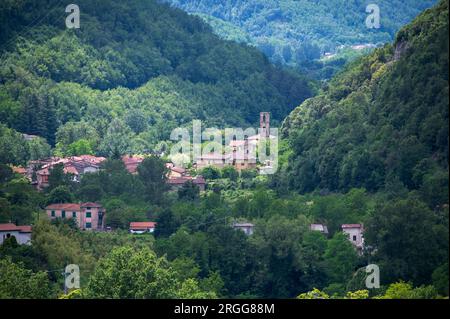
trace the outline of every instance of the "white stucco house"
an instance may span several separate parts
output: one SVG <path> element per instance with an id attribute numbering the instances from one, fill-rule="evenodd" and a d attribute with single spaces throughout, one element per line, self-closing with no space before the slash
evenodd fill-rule
<path id="1" fill-rule="evenodd" d="M 364 229 L 362 224 L 344 224 L 343 223 L 342 228 L 343 233 L 347 235 L 350 242 L 357 248 L 360 253 L 364 247 L 364 239 L 363 235 Z"/>
<path id="2" fill-rule="evenodd" d="M 27 245 L 31 245 L 31 239 L 32 227 L 30 226 L 16 226 L 15 224 L 11 223 L 7 223 L 5 224 L 0 224 L 0 244 L 3 244 L 4 241 L 9 238 L 14 236 L 16 239 L 17 243 L 23 245 L 23 244 Z"/>
<path id="3" fill-rule="evenodd" d="M 326 225 L 320 224 L 310 224 L 310 230 L 313 231 L 317 231 L 322 233 L 326 235 L 328 235 L 328 229 Z"/>
<path id="4" fill-rule="evenodd" d="M 253 234 L 254 230 L 254 224 L 250 223 L 235 223 L 231 226 L 235 229 L 238 229 L 242 231 L 247 235 L 249 236 Z"/>

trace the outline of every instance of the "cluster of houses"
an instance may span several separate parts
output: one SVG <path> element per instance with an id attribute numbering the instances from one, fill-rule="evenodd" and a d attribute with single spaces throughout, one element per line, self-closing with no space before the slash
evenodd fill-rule
<path id="1" fill-rule="evenodd" d="M 199 186 L 200 191 L 205 191 L 206 185 L 206 180 L 200 175 L 195 176 L 191 176 L 188 171 L 184 168 L 180 167 L 176 167 L 173 163 L 167 163 L 166 166 L 169 172 L 167 182 L 171 186 L 172 190 L 176 190 L 183 186 L 186 182 L 191 181 L 195 185 Z"/>
<path id="2" fill-rule="evenodd" d="M 25 171 L 25 174 L 36 187 L 41 190 L 49 186 L 49 178 L 51 169 L 58 165 L 62 165 L 64 173 L 70 175 L 73 181 L 78 182 L 83 174 L 97 172 L 100 168 L 101 163 L 107 159 L 103 157 L 98 157 L 91 155 L 81 155 L 79 156 L 73 156 L 65 158 L 52 157 L 40 160 L 30 161 Z"/>
<path id="3" fill-rule="evenodd" d="M 259 134 L 244 137 L 242 140 L 232 140 L 229 144 L 229 152 L 224 154 L 214 153 L 203 154 L 194 159 L 194 167 L 197 169 L 202 169 L 209 166 L 220 168 L 227 166 L 232 166 L 238 171 L 257 168 L 257 159 L 256 154 L 259 141 L 263 138 L 275 139 L 270 133 L 270 114 L 267 112 L 260 112 L 260 129 Z M 52 169 L 57 165 L 62 165 L 64 173 L 69 175 L 74 182 L 79 182 L 83 174 L 97 172 L 106 158 L 89 155 L 81 155 L 62 158 L 58 157 L 52 157 L 38 160 L 30 161 L 27 167 L 13 167 L 14 171 L 27 177 L 38 190 L 42 190 L 49 186 L 49 177 Z M 201 191 L 205 190 L 206 182 L 202 176 L 191 176 L 187 170 L 181 167 L 177 167 L 171 163 L 166 163 L 169 170 L 168 179 L 168 184 L 175 190 L 190 180 L 199 187 Z M 132 174 L 137 174 L 137 169 L 139 165 L 146 158 L 141 155 L 123 155 L 122 160 L 126 169 Z M 37 138 L 34 136 L 25 134 L 23 138 L 28 139 Z M 270 167 L 270 163 L 263 163 L 266 167 Z"/>
<path id="4" fill-rule="evenodd" d="M 260 112 L 260 129 L 259 134 L 246 137 L 242 140 L 233 140 L 228 144 L 230 152 L 223 154 L 211 153 L 201 155 L 194 160 L 194 167 L 200 169 L 210 166 L 221 168 L 228 166 L 232 166 L 238 171 L 257 168 L 256 154 L 259 141 L 263 138 L 272 139 L 276 137 L 270 135 L 270 114 L 266 112 Z M 70 175 L 73 181 L 78 182 L 83 174 L 97 172 L 106 158 L 89 155 L 81 155 L 64 158 L 54 157 L 42 160 L 30 161 L 27 168 L 13 167 L 13 171 L 25 175 L 40 191 L 50 185 L 48 179 L 52 168 L 56 165 L 61 164 L 65 173 Z M 81 230 L 105 230 L 105 209 L 98 203 L 89 202 L 87 203 L 73 203 L 51 204 L 45 208 L 47 215 L 50 219 L 60 218 L 65 219 L 73 219 Z M 168 169 L 167 182 L 173 190 L 177 190 L 189 181 L 198 186 L 201 192 L 205 190 L 206 182 L 202 176 L 191 176 L 188 170 L 176 166 L 172 163 L 167 163 L 166 168 Z M 0 224 L 0 245 L 7 238 L 14 236 L 19 244 L 31 244 L 31 226 L 17 226 L 9 222 L 8 224 Z M 364 249 L 363 224 L 344 224 L 340 226 L 359 253 Z M 130 222 L 129 232 L 133 234 L 154 233 L 157 222 L 146 221 L 148 222 Z M 139 155 L 123 155 L 122 160 L 126 169 L 132 174 L 137 174 L 137 169 L 146 157 Z M 255 225 L 247 222 L 234 222 L 230 225 L 235 229 L 242 231 L 249 236 L 253 234 Z M 328 229 L 326 225 L 320 224 L 311 224 L 309 229 L 328 235 Z M 24 135 L 24 139 L 32 139 L 36 136 Z M 271 163 L 262 163 L 269 167 Z"/>
<path id="5" fill-rule="evenodd" d="M 240 140 L 234 139 L 230 141 L 228 146 L 230 151 L 224 154 L 216 152 L 202 154 L 196 157 L 194 161 L 194 167 L 197 169 L 202 169 L 209 166 L 215 167 L 220 169 L 229 166 L 235 167 L 235 170 L 240 171 L 250 169 L 257 169 L 257 149 L 260 141 L 263 137 L 271 141 L 277 137 L 270 135 L 270 113 L 266 112 L 260 112 L 260 125 L 259 134 L 247 136 Z M 270 163 L 262 163 L 267 166 L 270 167 Z"/>
<path id="6" fill-rule="evenodd" d="M 30 181 L 38 190 L 42 190 L 49 186 L 49 178 L 51 169 L 58 165 L 62 165 L 64 173 L 69 175 L 74 182 L 79 182 L 82 175 L 88 173 L 94 173 L 100 170 L 100 166 L 107 158 L 90 155 L 81 155 L 79 156 L 73 156 L 65 158 L 53 157 L 45 159 L 30 161 L 27 168 L 19 167 L 12 167 L 14 172 L 21 174 L 27 177 Z M 171 163 L 166 163 L 169 172 L 167 181 L 170 186 L 175 190 L 184 185 L 187 181 L 191 181 L 199 187 L 201 191 L 205 191 L 206 181 L 202 176 L 190 176 L 189 172 L 184 168 L 178 167 Z M 132 174 L 137 174 L 137 167 L 146 157 L 139 155 L 123 155 L 122 160 L 128 172 Z"/>

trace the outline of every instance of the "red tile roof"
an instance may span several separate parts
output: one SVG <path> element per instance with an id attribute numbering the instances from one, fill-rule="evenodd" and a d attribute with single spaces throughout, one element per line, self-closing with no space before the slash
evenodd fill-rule
<path id="1" fill-rule="evenodd" d="M 155 222 L 131 222 L 130 225 L 130 229 L 137 230 L 145 230 L 151 228 L 155 228 L 155 227 L 157 223 Z"/>
<path id="2" fill-rule="evenodd" d="M 132 156 L 126 155 L 122 157 L 122 161 L 126 164 L 135 163 L 139 163 L 143 161 L 144 159 L 144 157 L 142 156 L 134 155 Z"/>
<path id="3" fill-rule="evenodd" d="M 57 162 L 62 159 L 58 157 L 51 157 L 49 158 L 29 161 L 29 164 L 36 165 L 43 165 Z"/>
<path id="4" fill-rule="evenodd" d="M 5 223 L 7 224 L 0 224 L 0 231 L 10 231 L 17 230 L 17 226 L 15 224 L 9 223 Z"/>
<path id="5" fill-rule="evenodd" d="M 73 156 L 66 158 L 62 158 L 54 157 L 47 159 L 39 161 L 30 161 L 30 165 L 43 164 L 42 169 L 36 172 L 40 175 L 50 175 L 49 169 L 53 168 L 57 164 L 64 164 L 64 173 L 78 175 L 83 173 L 83 168 L 87 167 L 91 167 L 98 168 L 101 163 L 107 159 L 103 157 L 98 157 L 91 155 L 82 155 L 78 156 Z"/>
<path id="6" fill-rule="evenodd" d="M 91 155 L 78 155 L 80 156 L 76 156 L 72 157 L 73 160 L 77 160 L 85 161 L 96 164 L 99 164 L 106 160 L 106 158 L 104 157 L 98 157 Z"/>
<path id="7" fill-rule="evenodd" d="M 21 226 L 16 226 L 15 224 L 11 223 L 8 223 L 4 224 L 0 224 L 0 231 L 11 231 L 28 232 L 32 232 L 32 226 L 27 225 Z"/>
<path id="8" fill-rule="evenodd" d="M 362 225 L 360 224 L 344 224 L 341 226 L 344 230 L 344 228 L 362 228 Z"/>
<path id="9" fill-rule="evenodd" d="M 79 175 L 78 171 L 77 170 L 74 166 L 70 165 L 69 165 L 65 167 L 64 168 L 64 173 L 67 174 Z"/>
<path id="10" fill-rule="evenodd" d="M 144 158 L 143 156 L 135 155 L 132 156 L 126 155 L 122 157 L 122 160 L 127 170 L 132 174 L 136 173 L 137 171 L 137 167 L 142 161 L 143 163 Z"/>
<path id="11" fill-rule="evenodd" d="M 170 178 L 168 179 L 168 183 L 174 185 L 181 185 L 189 181 L 191 181 L 195 184 L 206 184 L 206 183 L 205 179 L 201 176 L 200 175 L 194 178 L 190 176 L 186 176 Z"/>
<path id="12" fill-rule="evenodd" d="M 194 180 L 194 184 L 206 184 L 206 180 L 202 177 L 204 176 L 199 175 L 195 177 Z"/>
<path id="13" fill-rule="evenodd" d="M 185 169 L 181 167 L 171 167 L 170 170 L 178 173 L 183 174 L 186 172 L 186 169 Z"/>
<path id="14" fill-rule="evenodd" d="M 192 180 L 191 178 L 187 177 L 176 177 L 172 178 L 169 178 L 168 181 L 169 184 L 177 185 L 186 183 L 187 181 Z"/>
<path id="15" fill-rule="evenodd" d="M 72 203 L 59 203 L 57 204 L 52 204 L 47 206 L 46 209 L 47 210 L 59 210 L 76 211 L 80 211 L 81 209 L 80 204 Z"/>
<path id="16" fill-rule="evenodd" d="M 48 205 L 45 210 L 58 210 L 77 211 L 81 211 L 81 208 L 88 207 L 93 207 L 98 208 L 102 207 L 101 204 L 92 202 L 88 202 L 84 203 L 80 203 L 82 204 L 74 203 L 59 203 Z"/>
<path id="17" fill-rule="evenodd" d="M 14 173 L 22 174 L 26 174 L 27 172 L 27 171 L 24 167 L 18 166 L 12 166 L 12 169 Z"/>
<path id="18" fill-rule="evenodd" d="M 32 226 L 26 225 L 22 226 L 17 226 L 20 230 L 20 232 L 27 233 L 31 233 L 32 231 Z"/>

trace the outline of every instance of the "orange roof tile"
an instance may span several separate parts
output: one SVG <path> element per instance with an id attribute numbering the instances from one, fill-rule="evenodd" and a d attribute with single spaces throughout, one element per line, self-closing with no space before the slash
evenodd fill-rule
<path id="1" fill-rule="evenodd" d="M 362 225 L 360 224 L 344 224 L 340 227 L 345 228 L 362 228 Z"/>
<path id="2" fill-rule="evenodd" d="M 80 204 L 72 203 L 56 203 L 58 204 L 53 204 L 49 205 L 44 209 L 49 210 L 59 210 L 76 211 L 80 211 L 81 209 Z"/>
<path id="3" fill-rule="evenodd" d="M 167 181 L 169 184 L 176 185 L 181 185 L 189 181 L 191 181 L 195 184 L 205 184 L 206 182 L 203 176 L 199 175 L 194 178 L 190 176 L 186 176 L 169 178 Z"/>
<path id="4" fill-rule="evenodd" d="M 32 226 L 27 225 L 19 226 L 14 225 L 16 224 L 11 223 L 8 223 L 4 224 L 0 224 L 0 231 L 11 231 L 28 232 L 32 232 Z"/>
<path id="5" fill-rule="evenodd" d="M 18 230 L 16 225 L 12 223 L 6 223 L 4 224 L 0 224 L 0 231 L 11 231 Z"/>
<path id="6" fill-rule="evenodd" d="M 27 173 L 26 169 L 20 166 L 12 166 L 12 169 L 14 173 L 25 174 Z"/>
<path id="7" fill-rule="evenodd" d="M 130 229 L 136 229 L 134 230 L 140 229 L 138 230 L 143 230 L 151 228 L 155 228 L 157 223 L 155 222 L 130 222 Z"/>
<path id="8" fill-rule="evenodd" d="M 17 226 L 20 230 L 20 232 L 27 233 L 31 233 L 32 231 L 32 226 L 26 225 L 22 226 Z"/>
<path id="9" fill-rule="evenodd" d="M 66 174 L 70 174 L 79 175 L 78 171 L 77 170 L 74 166 L 69 165 L 65 167 L 64 168 L 64 173 Z"/>

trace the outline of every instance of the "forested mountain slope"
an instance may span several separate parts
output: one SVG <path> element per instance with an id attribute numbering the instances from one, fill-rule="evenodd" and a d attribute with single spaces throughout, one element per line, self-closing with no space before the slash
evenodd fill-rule
<path id="1" fill-rule="evenodd" d="M 414 0 L 376 1 L 380 9 L 381 25 L 380 29 L 367 29 L 365 23 L 367 15 L 365 7 L 373 1 L 363 0 L 344 1 L 338 0 L 319 1 L 315 0 L 225 0 L 221 1 L 209 0 L 165 0 L 173 5 L 183 9 L 188 12 L 202 15 L 214 28 L 216 32 L 225 38 L 252 43 L 258 47 L 271 59 L 278 62 L 299 64 L 317 58 L 321 52 L 332 51 L 339 45 L 349 45 L 365 43 L 385 43 L 391 41 L 398 30 L 425 9 L 437 2 L 433 0 L 420 1 Z"/>
<path id="2" fill-rule="evenodd" d="M 308 83 L 300 76 L 273 67 L 261 53 L 246 46 L 220 40 L 200 19 L 149 0 L 116 1 L 108 0 L 76 1 L 81 10 L 81 30 L 65 30 L 65 3 L 53 0 L 2 0 L 0 4 L 0 222 L 32 226 L 32 245 L 18 245 L 13 235 L 0 245 L 0 298 L 147 298 L 233 298 L 388 298 L 411 299 L 448 298 L 449 223 L 448 215 L 448 0 L 443 1 L 400 31 L 395 41 L 350 65 L 315 97 L 301 102 L 312 94 Z M 273 176 L 259 175 L 256 169 L 237 171 L 232 167 L 188 168 L 190 176 L 201 175 L 207 180 L 204 192 L 191 181 L 171 188 L 180 171 L 176 168 L 167 175 L 167 157 L 148 156 L 137 166 L 124 164 L 121 153 L 151 153 L 158 141 L 166 139 L 173 126 L 189 124 L 190 119 L 201 118 L 209 124 L 253 125 L 260 110 L 271 111 L 275 126 L 289 111 L 301 103 L 283 122 L 278 173 Z M 78 175 L 64 174 L 64 165 L 54 165 L 48 171 L 48 187 L 39 190 L 22 175 L 26 160 L 84 154 L 107 155 L 97 171 Z M 69 209 L 54 219 L 51 210 L 43 211 L 48 204 L 97 202 L 104 208 L 107 231 L 82 231 Z M 80 289 L 63 291 L 64 269 L 69 264 L 80 265 Z M 156 222 L 153 234 L 129 234 L 130 222 Z M 366 279 L 376 282 L 376 272 L 366 273 L 368 263 L 379 265 L 380 288 L 369 288 Z M 19 131 L 47 137 L 52 147 L 41 138 L 23 136 Z M 239 231 L 237 223 L 246 223 L 252 233 Z M 323 232 L 314 230 L 311 224 L 323 224 Z M 357 231 L 358 240 L 344 224 Z M 75 158 L 67 163 L 80 164 Z"/>
<path id="3" fill-rule="evenodd" d="M 259 111 L 271 111 L 275 121 L 281 121 L 299 102 L 312 95 L 312 89 L 308 81 L 298 74 L 275 68 L 257 49 L 222 40 L 212 32 L 210 27 L 198 17 L 190 16 L 182 11 L 154 1 L 137 0 L 122 2 L 107 0 L 82 0 L 77 2 L 81 10 L 80 29 L 65 28 L 66 5 L 60 1 L 25 0 L 21 1 L 1 1 L 0 6 L 0 122 L 18 131 L 45 137 L 51 145 L 58 143 L 57 132 L 65 126 L 75 127 L 78 134 L 72 142 L 82 139 L 87 140 L 94 152 L 108 156 L 107 144 L 116 143 L 118 152 L 141 152 L 152 148 L 157 141 L 168 139 L 171 129 L 188 123 L 194 118 L 204 120 L 206 125 L 250 125 L 258 122 Z"/>
<path id="4" fill-rule="evenodd" d="M 449 105 L 448 84 L 448 54 L 449 50 L 448 33 L 448 0 L 443 0 L 437 6 L 427 10 L 411 23 L 400 30 L 393 44 L 385 46 L 351 64 L 340 74 L 317 96 L 306 101 L 291 113 L 283 125 L 283 135 L 289 140 L 292 150 L 285 177 L 290 187 L 301 192 L 323 189 L 345 191 L 353 187 L 363 187 L 371 191 L 386 189 L 397 192 L 404 188 L 417 191 L 431 207 L 448 203 L 448 147 L 449 143 L 448 118 Z"/>

